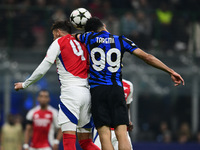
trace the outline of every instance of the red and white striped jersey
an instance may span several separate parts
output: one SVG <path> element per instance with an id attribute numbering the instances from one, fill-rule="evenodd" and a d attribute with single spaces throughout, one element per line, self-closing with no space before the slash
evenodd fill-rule
<path id="1" fill-rule="evenodd" d="M 122 80 L 124 91 L 125 96 L 126 104 L 130 104 L 133 100 L 133 84 L 131 82 L 124 79 Z"/>
<path id="2" fill-rule="evenodd" d="M 76 85 L 80 86 L 84 85 L 88 85 L 88 81 L 87 81 L 89 65 L 88 62 L 88 58 L 89 58 L 87 49 L 86 49 L 85 45 L 77 41 L 74 37 L 69 34 L 67 35 L 59 38 L 54 41 L 49 48 L 45 59 L 51 63 L 54 63 L 56 60 L 57 71 L 61 85 L 61 96 L 63 95 L 64 89 L 72 85 Z"/>
<path id="3" fill-rule="evenodd" d="M 37 106 L 35 107 L 29 111 L 26 117 L 27 120 L 32 122 L 33 131 L 32 138 L 30 146 L 34 148 L 39 148 L 50 147 L 50 143 L 51 145 L 53 144 L 54 136 L 54 132 L 55 128 L 58 128 L 57 119 L 58 111 L 54 108 L 50 106 L 45 110 L 42 110 L 40 106 Z"/>

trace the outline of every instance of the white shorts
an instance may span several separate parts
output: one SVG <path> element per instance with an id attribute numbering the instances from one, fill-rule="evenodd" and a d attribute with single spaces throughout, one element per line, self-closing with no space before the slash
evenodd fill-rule
<path id="1" fill-rule="evenodd" d="M 74 128 L 75 125 L 75 127 L 79 128 L 83 127 L 84 128 L 92 128 L 89 126 L 87 126 L 89 122 L 90 124 L 91 118 L 91 98 L 89 88 L 82 86 L 84 87 L 78 86 L 71 87 L 64 90 L 66 91 L 61 93 L 65 93 L 60 96 L 61 101 L 59 105 L 59 108 L 58 123 L 61 127 L 62 129 L 62 125 L 70 123 L 70 125 L 68 129 L 66 126 L 63 128 L 65 131 L 76 131 L 76 128 Z"/>
<path id="2" fill-rule="evenodd" d="M 77 131 L 79 133 L 91 133 L 92 132 L 92 128 L 85 128 L 79 127 L 75 124 L 71 122 L 68 122 L 61 125 L 61 130 L 64 131 Z"/>
<path id="3" fill-rule="evenodd" d="M 93 132 L 93 141 L 95 145 L 97 145 L 101 150 L 101 146 L 100 139 L 98 133 L 96 129 L 94 129 Z M 118 150 L 118 141 L 115 134 L 114 130 L 111 130 L 111 141 L 114 148 L 114 150 Z M 129 140 L 131 144 L 131 149 L 133 150 L 132 144 L 128 131 L 127 134 Z"/>
<path id="4" fill-rule="evenodd" d="M 53 150 L 49 147 L 43 148 L 34 148 L 30 147 L 29 150 Z"/>

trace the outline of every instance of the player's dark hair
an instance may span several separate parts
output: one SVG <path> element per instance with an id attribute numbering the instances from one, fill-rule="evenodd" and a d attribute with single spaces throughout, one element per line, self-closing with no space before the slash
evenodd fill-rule
<path id="1" fill-rule="evenodd" d="M 85 32 L 87 32 L 92 31 L 97 32 L 103 27 L 104 27 L 103 21 L 102 23 L 100 19 L 96 17 L 93 17 L 89 19 L 86 23 L 85 28 Z"/>
<path id="2" fill-rule="evenodd" d="M 68 32 L 70 35 L 72 31 L 71 32 L 72 29 L 71 24 L 67 21 L 57 21 L 52 25 L 51 29 L 52 31 L 56 29 L 58 29 Z"/>
<path id="3" fill-rule="evenodd" d="M 45 89 L 41 89 L 38 93 L 39 96 L 41 92 L 47 92 L 49 95 L 49 91 Z"/>

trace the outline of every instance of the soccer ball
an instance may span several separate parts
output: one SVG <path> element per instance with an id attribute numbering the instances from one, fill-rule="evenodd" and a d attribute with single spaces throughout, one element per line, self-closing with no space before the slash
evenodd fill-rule
<path id="1" fill-rule="evenodd" d="M 71 13 L 70 17 L 70 21 L 75 28 L 80 29 L 84 29 L 85 23 L 86 25 L 87 20 L 91 18 L 91 15 L 89 11 L 84 8 L 79 8 L 75 10 Z"/>

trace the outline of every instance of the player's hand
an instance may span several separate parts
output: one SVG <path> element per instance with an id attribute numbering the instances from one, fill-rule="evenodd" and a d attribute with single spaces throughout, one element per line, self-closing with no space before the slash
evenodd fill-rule
<path id="1" fill-rule="evenodd" d="M 176 86 L 177 86 L 181 84 L 182 82 L 183 86 L 185 84 L 183 78 L 177 73 L 176 72 L 172 72 L 171 74 L 171 78 L 175 84 L 173 85 Z"/>
<path id="2" fill-rule="evenodd" d="M 22 82 L 19 82 L 14 84 L 14 89 L 17 91 L 21 89 L 23 89 Z"/>
<path id="3" fill-rule="evenodd" d="M 132 131 L 133 129 L 133 125 L 131 121 L 129 121 L 128 131 Z"/>
<path id="4" fill-rule="evenodd" d="M 59 144 L 54 144 L 53 146 L 53 150 L 58 150 L 59 146 Z"/>

